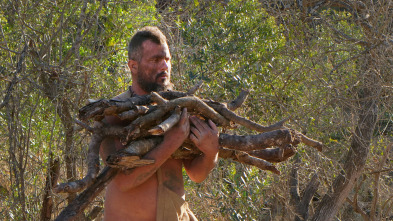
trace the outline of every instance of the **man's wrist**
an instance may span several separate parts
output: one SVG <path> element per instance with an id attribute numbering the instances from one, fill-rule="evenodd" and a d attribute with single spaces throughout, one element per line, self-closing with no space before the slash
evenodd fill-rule
<path id="1" fill-rule="evenodd" d="M 207 153 L 203 153 L 203 157 L 207 160 L 215 162 L 218 160 L 218 152 L 216 153 L 212 153 L 214 154 L 210 153 L 206 154 Z"/>
<path id="2" fill-rule="evenodd" d="M 184 140 L 182 142 L 182 139 L 176 139 L 173 137 L 168 137 L 164 136 L 163 142 L 161 143 L 163 143 L 177 149 L 178 148 L 183 144 Z"/>

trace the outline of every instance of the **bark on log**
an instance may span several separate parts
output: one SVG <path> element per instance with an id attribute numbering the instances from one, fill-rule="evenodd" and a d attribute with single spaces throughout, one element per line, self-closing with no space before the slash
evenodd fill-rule
<path id="1" fill-rule="evenodd" d="M 180 107 L 176 107 L 173 114 L 167 119 L 155 127 L 147 131 L 153 135 L 163 135 L 164 133 L 175 125 L 176 125 L 179 120 L 180 120 L 181 112 Z"/>
<path id="2" fill-rule="evenodd" d="M 131 121 L 137 118 L 139 115 L 147 113 L 149 110 L 150 109 L 146 106 L 135 105 L 135 109 L 122 112 L 123 113 L 118 114 L 118 117 L 122 120 L 127 120 Z"/>
<path id="3" fill-rule="evenodd" d="M 264 160 L 263 159 L 252 156 L 245 152 L 241 151 L 233 150 L 224 148 L 220 148 L 219 155 L 220 158 L 227 159 L 231 159 L 239 162 L 242 163 L 250 165 L 255 166 L 263 170 L 268 170 L 278 175 L 280 175 L 280 171 L 271 163 Z"/>
<path id="4" fill-rule="evenodd" d="M 297 151 L 295 147 L 291 145 L 286 145 L 288 146 L 277 148 L 270 148 L 259 150 L 248 151 L 246 152 L 255 157 L 260 158 L 272 163 L 277 163 L 285 161 L 289 158 L 293 156 Z"/>
<path id="5" fill-rule="evenodd" d="M 254 135 L 248 135 L 244 136 L 224 134 L 220 134 L 219 139 L 219 145 L 231 149 L 235 149 L 240 151 L 244 151 L 259 150 L 269 148 L 267 147 L 277 146 L 281 147 L 290 144 L 296 145 L 300 142 L 300 138 L 296 132 L 292 130 L 277 130 L 269 132 Z"/>
<path id="6" fill-rule="evenodd" d="M 129 98 L 125 100 L 105 99 L 101 99 L 97 101 L 91 103 L 83 107 L 79 111 L 79 119 L 83 121 L 87 121 L 88 119 L 92 119 L 99 120 L 103 119 L 105 109 L 110 108 L 110 111 L 105 112 L 110 115 L 115 115 L 122 112 L 133 109 L 135 106 L 142 105 L 147 105 L 151 103 L 151 95 L 143 95 L 141 96 L 136 96 Z M 188 96 L 188 94 L 183 92 L 175 91 L 167 91 L 163 92 L 159 92 L 160 96 L 168 100 Z"/>

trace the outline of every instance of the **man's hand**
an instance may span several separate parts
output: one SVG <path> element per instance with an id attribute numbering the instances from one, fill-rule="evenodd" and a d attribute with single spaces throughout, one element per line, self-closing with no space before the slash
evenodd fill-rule
<path id="1" fill-rule="evenodd" d="M 191 128 L 190 138 L 193 143 L 198 147 L 198 149 L 202 151 L 206 157 L 216 157 L 219 149 L 219 144 L 218 139 L 219 135 L 218 130 L 215 124 L 210 120 L 206 123 L 197 117 L 195 116 L 191 116 L 190 119 L 193 125 Z"/>
<path id="2" fill-rule="evenodd" d="M 170 142 L 174 145 L 180 147 L 180 146 L 189 135 L 190 131 L 189 116 L 187 112 L 187 108 L 184 108 L 182 112 L 181 117 L 178 123 L 164 134 L 164 140 Z"/>
<path id="3" fill-rule="evenodd" d="M 203 154 L 191 160 L 185 160 L 184 163 L 185 168 L 191 180 L 195 182 L 199 183 L 206 179 L 206 178 L 210 172 L 215 166 L 217 162 L 218 158 L 219 145 L 218 138 L 219 137 L 217 127 L 210 119 L 207 123 L 195 116 L 191 116 L 190 119 L 192 123 L 190 134 L 190 139 Z"/>

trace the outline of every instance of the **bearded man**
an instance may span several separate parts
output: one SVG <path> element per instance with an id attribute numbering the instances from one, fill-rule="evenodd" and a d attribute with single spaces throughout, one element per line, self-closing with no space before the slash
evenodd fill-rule
<path id="1" fill-rule="evenodd" d="M 109 184 L 106 190 L 104 220 L 135 220 L 139 221 L 152 220 L 170 221 L 175 220 L 197 220 L 185 201 L 185 195 L 182 171 L 183 166 L 190 179 L 195 182 L 202 182 L 215 166 L 218 158 L 218 131 L 216 126 L 210 119 L 207 123 L 194 116 L 189 116 L 185 107 L 182 112 L 180 121 L 164 134 L 164 139 L 157 147 L 145 155 L 144 159 L 154 160 L 154 164 L 136 168 L 129 174 L 119 173 Z M 132 84 L 129 90 L 119 95 L 114 99 L 124 99 L 134 95 L 144 95 L 154 91 L 166 90 L 171 88 L 171 56 L 165 35 L 156 27 L 144 27 L 133 36 L 128 46 L 128 63 L 132 76 Z M 188 137 L 203 154 L 191 160 L 172 159 L 171 155 L 178 149 Z M 106 159 L 108 155 L 124 147 L 117 138 L 106 138 L 101 145 L 100 152 L 102 159 Z M 105 121 L 109 124 L 122 125 L 126 124 L 114 116 L 106 116 Z"/>

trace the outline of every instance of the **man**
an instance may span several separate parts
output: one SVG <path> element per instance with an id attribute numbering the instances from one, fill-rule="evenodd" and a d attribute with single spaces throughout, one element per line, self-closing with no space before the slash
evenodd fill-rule
<path id="1" fill-rule="evenodd" d="M 136 168 L 129 174 L 118 174 L 109 184 L 106 189 L 104 220 L 164 220 L 168 221 L 175 220 L 196 220 L 184 199 L 184 188 L 182 170 L 183 164 L 190 179 L 196 182 L 202 182 L 214 167 L 218 157 L 218 131 L 216 126 L 210 119 L 207 123 L 194 116 L 189 117 L 186 108 L 182 111 L 180 122 L 164 134 L 163 142 L 143 158 L 155 160 L 154 164 Z M 153 91 L 158 91 L 170 88 L 171 66 L 171 56 L 166 38 L 157 27 L 145 27 L 134 35 L 129 44 L 129 59 L 128 63 L 132 76 L 132 85 L 128 91 L 118 96 L 117 99 L 123 99 L 133 94 L 140 95 L 148 94 Z M 180 147 L 187 137 L 204 153 L 193 160 L 177 160 L 170 157 L 173 152 Z M 100 153 L 103 159 L 109 154 L 123 147 L 117 138 L 107 138 L 102 142 Z M 105 117 L 108 124 L 125 124 L 116 117 Z"/>

